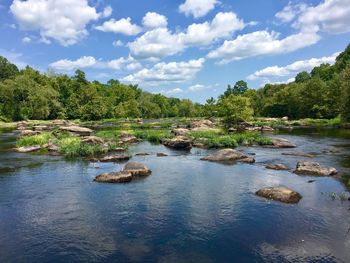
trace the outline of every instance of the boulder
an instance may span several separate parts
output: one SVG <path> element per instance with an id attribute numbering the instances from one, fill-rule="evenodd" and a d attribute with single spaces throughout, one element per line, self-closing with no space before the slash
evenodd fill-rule
<path id="1" fill-rule="evenodd" d="M 286 165 L 282 164 L 270 164 L 266 166 L 267 169 L 278 170 L 289 170 L 289 169 Z"/>
<path id="2" fill-rule="evenodd" d="M 34 146 L 22 147 L 16 148 L 16 151 L 22 153 L 26 153 L 39 151 L 41 148 L 41 146 L 39 145 L 32 145 Z"/>
<path id="3" fill-rule="evenodd" d="M 291 143 L 287 140 L 282 138 L 277 138 L 272 140 L 273 146 L 273 147 L 278 148 L 295 148 L 296 146 L 296 145 Z"/>
<path id="4" fill-rule="evenodd" d="M 214 128 L 214 125 L 212 121 L 208 120 L 198 120 L 200 121 L 195 121 L 191 123 L 191 126 L 192 130 L 196 128 L 208 128 L 206 129 Z"/>
<path id="5" fill-rule="evenodd" d="M 115 173 L 117 172 L 105 173 L 101 174 L 97 176 L 94 180 L 95 182 L 106 183 L 127 183 L 131 181 L 132 179 L 132 174 L 129 172 L 121 171 L 123 172 Z"/>
<path id="6" fill-rule="evenodd" d="M 331 176 L 337 174 L 337 170 L 335 168 L 331 167 L 326 167 L 322 166 L 318 163 L 316 162 L 304 161 L 302 162 L 298 162 L 295 170 L 294 173 L 302 175 L 321 176 Z"/>
<path id="7" fill-rule="evenodd" d="M 305 157 L 309 158 L 313 158 L 315 157 L 314 155 L 302 152 L 286 152 L 282 153 L 282 155 L 291 156 Z"/>
<path id="8" fill-rule="evenodd" d="M 80 136 L 90 136 L 93 132 L 94 131 L 88 128 L 77 126 L 61 126 L 59 129 L 62 131 L 66 131 L 78 134 Z"/>
<path id="9" fill-rule="evenodd" d="M 200 159 L 202 160 L 216 162 L 234 162 L 240 160 L 244 160 L 244 159 L 248 160 L 249 157 L 239 152 L 232 149 L 223 149 L 216 152 L 215 153 L 202 158 Z"/>
<path id="10" fill-rule="evenodd" d="M 88 136 L 83 138 L 82 139 L 82 143 L 86 144 L 99 145 L 103 145 L 105 143 L 103 139 L 95 136 Z"/>
<path id="11" fill-rule="evenodd" d="M 238 162 L 248 163 L 251 164 L 255 163 L 255 159 L 251 157 L 246 157 L 248 158 L 239 159 Z"/>
<path id="12" fill-rule="evenodd" d="M 163 153 L 157 153 L 157 157 L 164 157 L 169 156 L 167 154 Z"/>
<path id="13" fill-rule="evenodd" d="M 134 162 L 130 162 L 126 164 L 123 169 L 124 172 L 128 172 L 132 174 L 132 176 L 148 176 L 151 174 L 151 170 L 144 165 L 145 164 Z"/>
<path id="14" fill-rule="evenodd" d="M 122 132 L 119 137 L 119 142 L 120 144 L 135 143 L 139 141 L 135 136 L 126 132 Z"/>
<path id="15" fill-rule="evenodd" d="M 273 200 L 278 201 L 285 203 L 298 203 L 302 197 L 299 193 L 288 188 L 284 187 L 269 187 L 258 190 L 255 195 L 262 197 Z"/>
<path id="16" fill-rule="evenodd" d="M 130 159 L 130 156 L 124 155 L 115 155 L 113 156 L 107 156 L 100 159 L 100 162 L 119 162 L 126 161 Z"/>
<path id="17" fill-rule="evenodd" d="M 24 137 L 25 136 L 31 136 L 41 134 L 41 131 L 25 130 L 21 130 L 20 135 L 20 136 Z"/>
<path id="18" fill-rule="evenodd" d="M 173 128 L 171 132 L 174 134 L 176 135 L 174 136 L 184 136 L 190 132 L 190 130 L 189 129 L 181 128 L 175 128 L 174 130 Z"/>
<path id="19" fill-rule="evenodd" d="M 192 147 L 191 140 L 186 137 L 182 136 L 178 136 L 172 139 L 166 139 L 162 140 L 162 144 L 170 148 L 178 150 L 190 150 Z"/>

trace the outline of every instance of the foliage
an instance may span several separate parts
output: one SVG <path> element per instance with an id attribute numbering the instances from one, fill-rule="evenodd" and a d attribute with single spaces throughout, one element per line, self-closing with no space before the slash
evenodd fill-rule
<path id="1" fill-rule="evenodd" d="M 164 139 L 169 139 L 174 137 L 174 135 L 168 130 L 135 130 L 133 132 L 136 137 L 143 140 L 146 140 L 152 143 L 157 144 L 162 143 L 160 142 Z"/>
<path id="2" fill-rule="evenodd" d="M 53 137 L 54 136 L 50 133 L 42 133 L 42 134 L 30 136 L 25 136 L 18 139 L 16 145 L 18 147 L 25 147 L 37 145 L 43 146 L 49 142 Z"/>

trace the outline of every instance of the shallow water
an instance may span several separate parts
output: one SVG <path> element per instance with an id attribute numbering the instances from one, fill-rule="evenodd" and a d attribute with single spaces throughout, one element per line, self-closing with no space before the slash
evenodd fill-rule
<path id="1" fill-rule="evenodd" d="M 0 262 L 66 262 L 79 261 L 112 262 L 350 262 L 350 220 L 349 201 L 331 200 L 330 192 L 349 194 L 341 181 L 331 177 L 318 178 L 296 175 L 288 171 L 265 170 L 266 163 L 284 163 L 292 169 L 298 160 L 309 159 L 282 155 L 281 152 L 292 151 L 314 152 L 318 154 L 315 160 L 325 165 L 331 165 L 337 168 L 341 174 L 349 174 L 350 150 L 349 131 L 335 132 L 306 131 L 287 133 L 277 136 L 286 138 L 299 146 L 295 149 L 282 150 L 263 148 L 240 148 L 246 153 L 256 153 L 257 164 L 251 165 L 247 164 L 225 165 L 198 160 L 210 151 L 194 149 L 189 153 L 170 150 L 164 147 L 141 143 L 130 148 L 130 153 L 149 152 L 150 156 L 135 156 L 131 160 L 145 163 L 154 173 L 147 178 L 122 185 L 92 183 L 94 177 L 103 172 L 118 171 L 123 165 L 105 163 L 91 164 L 85 161 L 67 161 L 60 157 L 21 154 L 11 151 L 15 137 L 11 130 L 1 130 L 0 135 Z M 285 185 L 301 193 L 303 198 L 298 205 L 289 205 L 265 200 L 253 195 L 260 187 Z M 169 157 L 155 157 L 157 152 L 168 153 Z M 312 178 L 315 182 L 307 183 Z"/>

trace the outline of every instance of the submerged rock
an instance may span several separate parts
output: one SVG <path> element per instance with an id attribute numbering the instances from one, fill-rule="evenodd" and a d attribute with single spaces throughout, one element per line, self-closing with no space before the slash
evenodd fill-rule
<path id="1" fill-rule="evenodd" d="M 291 143 L 287 140 L 282 138 L 277 138 L 272 140 L 273 146 L 273 147 L 280 148 L 295 148 L 296 146 L 296 145 Z"/>
<path id="2" fill-rule="evenodd" d="M 322 166 L 318 163 L 316 162 L 304 161 L 302 162 L 298 162 L 295 170 L 294 173 L 303 175 L 320 176 L 330 176 L 334 175 L 338 173 L 336 169 L 332 167 L 326 167 Z"/>
<path id="3" fill-rule="evenodd" d="M 124 172 L 128 172 L 132 174 L 132 176 L 147 176 L 151 174 L 151 170 L 144 165 L 145 164 L 134 162 L 130 162 L 126 164 L 123 169 Z"/>
<path id="4" fill-rule="evenodd" d="M 115 173 L 117 172 L 105 173 L 101 174 L 97 176 L 94 180 L 95 182 L 108 183 L 127 183 L 131 181 L 132 179 L 132 175 L 130 172 L 122 171 L 122 172 Z"/>
<path id="5" fill-rule="evenodd" d="M 41 146 L 39 145 L 33 145 L 35 146 L 22 147 L 16 148 L 16 151 L 20 153 L 26 153 L 39 151 L 41 148 Z"/>
<path id="6" fill-rule="evenodd" d="M 151 154 L 148 153 L 136 153 L 135 156 L 147 156 Z"/>
<path id="7" fill-rule="evenodd" d="M 232 149 L 221 149 L 223 150 L 219 150 L 213 154 L 209 155 L 205 157 L 201 158 L 201 160 L 216 162 L 233 162 L 238 161 L 255 162 L 255 160 L 239 152 Z"/>
<path id="8" fill-rule="evenodd" d="M 61 126 L 59 129 L 62 131 L 66 131 L 78 134 L 80 136 L 90 136 L 93 132 L 94 131 L 88 128 L 77 126 Z"/>
<path id="9" fill-rule="evenodd" d="M 107 156 L 100 159 L 100 162 L 119 162 L 126 161 L 130 159 L 130 156 L 124 155 L 115 155 L 113 156 Z"/>
<path id="10" fill-rule="evenodd" d="M 270 164 L 266 166 L 267 169 L 280 170 L 289 170 L 289 169 L 286 165 L 282 164 Z"/>
<path id="11" fill-rule="evenodd" d="M 190 150 L 192 147 L 191 140 L 186 137 L 182 136 L 178 136 L 172 139 L 168 139 L 162 140 L 163 145 L 167 146 L 167 147 L 179 150 Z"/>
<path id="12" fill-rule="evenodd" d="M 299 193 L 288 188 L 284 187 L 269 187 L 258 190 L 255 195 L 262 197 L 273 200 L 278 201 L 285 203 L 298 203 L 302 197 Z"/>
<path id="13" fill-rule="evenodd" d="M 157 157 L 164 157 L 169 156 L 167 154 L 163 153 L 157 153 Z"/>
<path id="14" fill-rule="evenodd" d="M 308 153 L 300 152 L 285 152 L 281 154 L 283 155 L 292 156 L 305 157 L 309 158 L 313 158 L 316 156 Z"/>

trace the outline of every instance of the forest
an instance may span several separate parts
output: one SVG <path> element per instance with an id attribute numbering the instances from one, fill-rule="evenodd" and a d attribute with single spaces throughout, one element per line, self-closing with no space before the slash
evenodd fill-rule
<path id="1" fill-rule="evenodd" d="M 314 68 L 311 72 L 301 72 L 295 77 L 295 81 L 287 84 L 267 84 L 263 87 L 258 89 L 249 88 L 246 82 L 242 80 L 238 81 L 233 85 L 229 85 L 224 93 L 217 98 L 209 98 L 205 104 L 195 103 L 188 99 L 170 98 L 160 94 L 154 94 L 144 91 L 136 85 L 127 85 L 113 79 L 104 84 L 97 81 L 88 81 L 83 71 L 78 69 L 73 76 L 51 72 L 42 73 L 28 66 L 20 70 L 4 57 L 0 57 L 0 121 L 16 121 L 30 119 L 36 120 L 67 119 L 96 120 L 118 118 L 155 118 L 178 117 L 223 117 L 228 122 L 246 121 L 253 117 L 280 117 L 287 116 L 291 119 L 312 118 L 325 119 L 340 118 L 344 122 L 350 122 L 350 44 L 337 58 L 334 65 L 324 64 Z"/>

